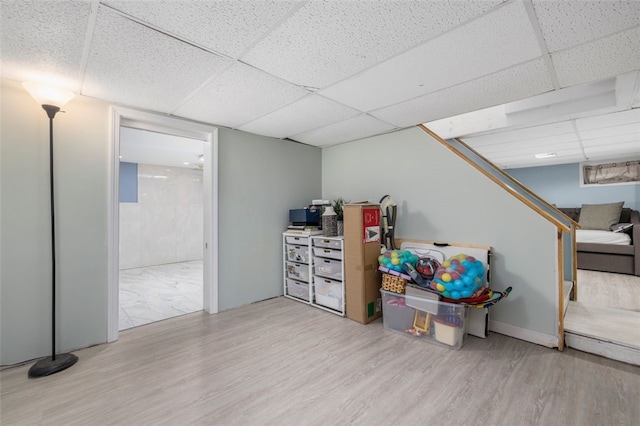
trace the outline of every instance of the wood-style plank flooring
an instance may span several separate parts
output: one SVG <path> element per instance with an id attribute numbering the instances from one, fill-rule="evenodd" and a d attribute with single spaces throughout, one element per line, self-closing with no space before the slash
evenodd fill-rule
<path id="1" fill-rule="evenodd" d="M 5 425 L 413 425 L 637 425 L 640 417 L 640 368 L 568 348 L 562 352 L 493 333 L 486 340 L 469 336 L 459 352 L 384 330 L 381 319 L 365 326 L 292 300 L 280 297 L 214 315 L 195 313 L 124 331 L 119 341 L 77 351 L 80 361 L 68 370 L 46 378 L 27 379 L 28 364 L 0 372 L 1 398 L 0 424 Z"/>

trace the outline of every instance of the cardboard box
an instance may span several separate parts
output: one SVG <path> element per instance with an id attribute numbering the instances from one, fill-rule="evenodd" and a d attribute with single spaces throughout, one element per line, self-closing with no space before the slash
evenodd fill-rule
<path id="1" fill-rule="evenodd" d="M 344 241 L 345 293 L 346 317 L 355 321 L 366 324 L 382 316 L 381 285 L 381 274 L 378 270 L 378 257 L 380 253 L 380 211 L 379 204 L 346 204 L 344 208 Z"/>

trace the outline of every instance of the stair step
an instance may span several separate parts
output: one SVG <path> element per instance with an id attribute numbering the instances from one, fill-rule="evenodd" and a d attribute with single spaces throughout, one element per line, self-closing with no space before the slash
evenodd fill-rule
<path id="1" fill-rule="evenodd" d="M 570 301 L 566 313 L 564 321 L 566 346 L 636 365 L 640 365 L 640 312 L 586 305 L 576 301 Z"/>

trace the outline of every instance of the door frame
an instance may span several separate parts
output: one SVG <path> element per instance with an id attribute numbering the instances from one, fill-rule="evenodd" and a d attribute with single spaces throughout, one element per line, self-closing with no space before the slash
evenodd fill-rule
<path id="1" fill-rule="evenodd" d="M 119 199 L 120 127 L 124 124 L 130 127 L 160 132 L 204 141 L 203 192 L 203 300 L 203 309 L 210 314 L 217 313 L 219 308 L 218 295 L 218 128 L 185 120 L 117 106 L 110 106 L 110 148 L 108 195 L 108 258 L 107 341 L 112 342 L 118 339 L 119 333 Z"/>

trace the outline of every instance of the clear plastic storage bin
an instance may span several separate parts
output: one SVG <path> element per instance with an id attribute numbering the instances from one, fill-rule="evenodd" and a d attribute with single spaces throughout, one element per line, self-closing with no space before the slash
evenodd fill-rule
<path id="1" fill-rule="evenodd" d="M 442 302 L 433 299 L 394 293 L 381 289 L 383 305 L 383 321 L 385 329 L 400 333 L 409 337 L 446 346 L 455 349 L 461 349 L 467 331 L 468 309 L 465 305 Z M 415 309 L 416 305 L 422 309 Z"/>

